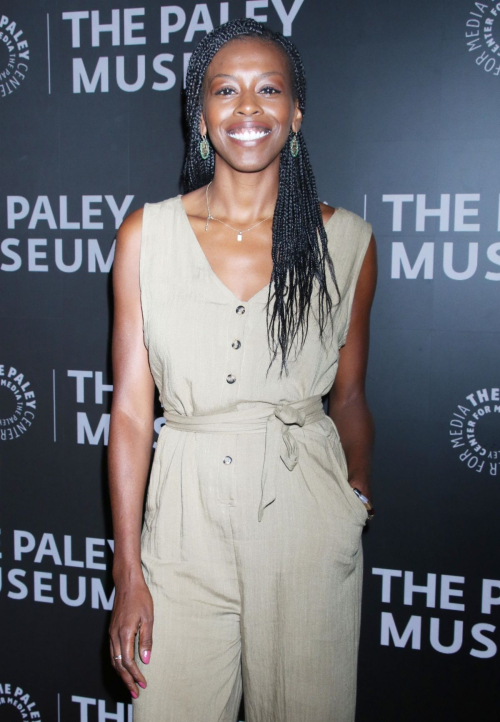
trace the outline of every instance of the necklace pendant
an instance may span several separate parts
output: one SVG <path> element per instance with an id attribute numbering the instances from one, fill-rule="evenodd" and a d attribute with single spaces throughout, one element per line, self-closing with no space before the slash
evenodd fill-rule
<path id="1" fill-rule="evenodd" d="M 237 241 L 240 242 L 242 241 L 242 233 L 240 232 L 238 232 L 237 237 Z"/>

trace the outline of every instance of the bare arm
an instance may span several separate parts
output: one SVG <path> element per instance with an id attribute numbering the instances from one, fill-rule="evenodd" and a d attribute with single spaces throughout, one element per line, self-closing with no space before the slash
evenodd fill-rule
<path id="1" fill-rule="evenodd" d="M 152 600 L 143 578 L 140 557 L 140 541 L 144 495 L 151 455 L 154 415 L 154 382 L 149 367 L 147 351 L 144 345 L 139 280 L 139 260 L 142 225 L 142 208 L 127 217 L 118 230 L 113 271 L 114 314 L 112 340 L 113 391 L 108 452 L 108 471 L 115 546 L 113 571 L 116 593 L 110 629 L 110 648 L 113 665 L 135 697 L 139 694 L 134 681 L 145 687 L 145 680 L 133 659 L 133 645 L 135 635 L 140 627 L 141 657 L 146 649 L 150 652 L 153 615 Z M 123 660 L 113 659 L 121 653 Z"/>
<path id="2" fill-rule="evenodd" d="M 363 262 L 356 286 L 351 313 L 351 320 L 345 344 L 340 351 L 338 369 L 334 384 L 329 395 L 329 414 L 338 428 L 340 439 L 345 452 L 348 468 L 348 479 L 351 486 L 355 486 L 373 502 L 370 486 L 371 455 L 374 439 L 374 426 L 372 417 L 365 398 L 365 381 L 368 358 L 370 313 L 375 291 L 377 276 L 376 242 L 372 234 Z"/>

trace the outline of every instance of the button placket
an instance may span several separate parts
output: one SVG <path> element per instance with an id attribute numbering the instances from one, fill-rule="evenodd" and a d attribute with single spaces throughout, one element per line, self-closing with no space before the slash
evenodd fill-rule
<path id="1" fill-rule="evenodd" d="M 249 315 L 249 308 L 241 303 L 229 308 L 226 349 L 226 366 L 223 384 L 227 390 L 224 395 L 229 403 L 237 402 L 239 394 L 240 373 L 243 359 L 245 331 Z M 226 504 L 233 505 L 237 470 L 234 465 L 237 464 L 235 443 L 236 439 L 230 435 L 223 435 L 224 440 L 221 451 L 220 460 L 220 484 L 219 501 Z"/>
<path id="2" fill-rule="evenodd" d="M 226 373 L 225 380 L 229 386 L 233 386 L 238 381 L 239 373 L 241 367 L 242 353 L 235 354 L 234 351 L 240 350 L 242 346 L 242 339 L 248 315 L 246 305 L 239 304 L 232 309 L 234 314 L 232 322 L 230 321 L 228 332 L 229 344 L 228 343 L 229 352 L 227 356 L 227 365 L 228 373 Z"/>

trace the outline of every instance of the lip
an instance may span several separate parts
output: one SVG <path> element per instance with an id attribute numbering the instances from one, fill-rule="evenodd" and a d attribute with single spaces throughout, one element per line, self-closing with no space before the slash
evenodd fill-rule
<path id="1" fill-rule="evenodd" d="M 226 130 L 226 132 L 234 131 L 249 130 L 255 129 L 256 130 L 266 130 L 270 131 L 271 130 L 270 126 L 266 125 L 267 124 L 251 121 L 253 122 L 247 122 L 235 123 L 229 126 Z"/>
<path id="2" fill-rule="evenodd" d="M 270 127 L 262 123 L 247 122 L 245 123 L 233 124 L 226 129 L 226 132 L 229 138 L 234 142 L 241 145 L 246 146 L 250 144 L 256 144 L 264 140 L 271 134 L 272 130 Z M 265 135 L 259 138 L 245 139 L 235 137 L 230 133 L 241 133 L 245 131 L 250 131 L 265 132 Z"/>

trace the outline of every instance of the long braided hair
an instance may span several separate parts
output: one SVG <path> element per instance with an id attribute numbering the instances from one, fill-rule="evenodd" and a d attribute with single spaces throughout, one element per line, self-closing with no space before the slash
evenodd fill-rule
<path id="1" fill-rule="evenodd" d="M 302 132 L 298 131 L 299 154 L 294 158 L 290 152 L 290 142 L 294 134 L 290 128 L 288 139 L 280 153 L 279 184 L 272 226 L 272 251 L 273 267 L 267 302 L 267 339 L 272 356 L 267 372 L 281 349 L 280 378 L 284 370 L 288 374 L 287 360 L 292 345 L 300 332 L 300 350 L 304 343 L 308 330 L 308 319 L 314 282 L 318 284 L 318 321 L 320 337 L 323 341 L 326 319 L 330 315 L 332 304 L 325 277 L 325 263 L 327 263 L 340 301 L 340 293 L 328 247 L 313 171 Z M 210 62 L 221 47 L 233 39 L 249 36 L 274 43 L 286 54 L 290 70 L 293 96 L 304 115 L 306 83 L 303 62 L 294 44 L 280 33 L 272 31 L 253 19 L 236 19 L 223 24 L 206 35 L 192 53 L 187 69 L 185 95 L 185 119 L 187 136 L 186 151 L 181 178 L 184 194 L 207 184 L 214 177 L 215 153 L 211 144 L 208 158 L 204 161 L 200 154 L 200 123 L 203 99 L 203 82 Z M 275 303 L 270 315 L 271 288 L 274 284 Z"/>

